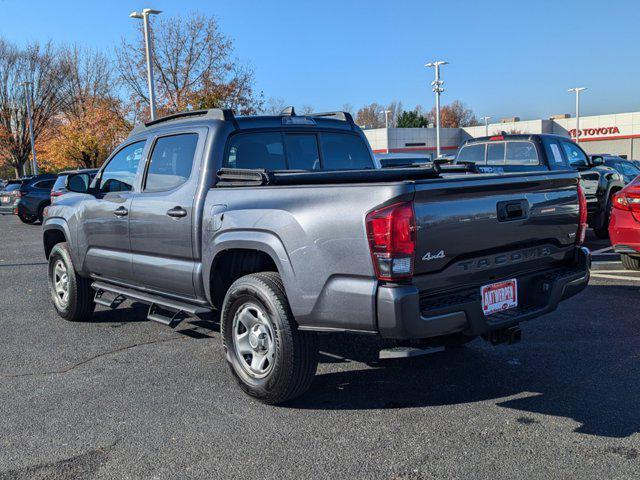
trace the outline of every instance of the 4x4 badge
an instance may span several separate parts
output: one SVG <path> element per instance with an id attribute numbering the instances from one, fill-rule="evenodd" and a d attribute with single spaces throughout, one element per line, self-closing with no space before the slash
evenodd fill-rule
<path id="1" fill-rule="evenodd" d="M 427 252 L 422 258 L 423 261 L 429 261 L 437 259 L 441 259 L 445 258 L 445 254 L 444 250 L 441 250 L 433 254 L 431 252 Z"/>

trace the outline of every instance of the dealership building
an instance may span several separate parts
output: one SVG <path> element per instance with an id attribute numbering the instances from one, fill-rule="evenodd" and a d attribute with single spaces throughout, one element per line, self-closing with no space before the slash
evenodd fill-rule
<path id="1" fill-rule="evenodd" d="M 640 112 L 613 114 L 580 117 L 580 145 L 589 154 L 602 153 L 619 155 L 629 159 L 640 159 Z M 435 128 L 382 128 L 363 130 L 375 153 L 413 153 L 433 155 L 436 149 L 436 139 Z M 548 119 L 522 121 L 518 118 L 503 119 L 502 122 L 489 124 L 487 134 L 492 135 L 503 133 L 547 133 L 560 135 L 576 139 L 575 119 L 566 114 Z M 452 154 L 456 152 L 461 143 L 470 138 L 485 136 L 485 125 L 472 127 L 456 128 L 441 128 L 441 150 L 446 154 Z"/>

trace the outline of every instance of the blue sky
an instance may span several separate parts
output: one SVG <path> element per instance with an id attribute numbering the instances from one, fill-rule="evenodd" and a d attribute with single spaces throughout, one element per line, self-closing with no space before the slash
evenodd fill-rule
<path id="1" fill-rule="evenodd" d="M 640 110 L 640 4 L 639 0 L 474 1 L 470 0 L 412 1 L 368 1 L 342 0 L 306 1 L 210 0 L 79 1 L 59 0 L 0 0 L 1 36 L 19 43 L 35 39 L 75 43 L 112 50 L 122 37 L 134 36 L 134 21 L 127 17 L 130 10 L 151 7 L 163 10 L 166 17 L 194 10 L 217 16 L 223 31 L 234 39 L 237 56 L 254 68 L 257 88 L 268 97 L 280 97 L 297 107 L 307 103 L 321 110 L 340 108 L 346 102 L 357 108 L 365 103 L 401 100 L 407 109 L 419 103 L 430 108 L 434 102 L 429 84 L 433 73 L 423 66 L 427 60 L 444 59 L 452 63 L 442 70 L 445 82 L 444 104 L 459 98 L 480 116 L 538 118 L 557 113 L 573 113 L 573 97 L 565 91 L 572 86 L 587 86 L 580 112 L 586 115 Z"/>

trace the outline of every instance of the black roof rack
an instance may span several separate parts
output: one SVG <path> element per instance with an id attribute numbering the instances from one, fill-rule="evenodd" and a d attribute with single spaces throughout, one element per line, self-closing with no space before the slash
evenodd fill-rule
<path id="1" fill-rule="evenodd" d="M 206 110 L 197 110 L 181 112 L 165 116 L 136 126 L 129 136 L 139 133 L 148 127 L 162 123 L 189 117 L 201 117 L 204 119 L 211 119 L 225 121 L 232 121 L 237 127 L 233 110 L 229 109 L 210 109 Z"/>

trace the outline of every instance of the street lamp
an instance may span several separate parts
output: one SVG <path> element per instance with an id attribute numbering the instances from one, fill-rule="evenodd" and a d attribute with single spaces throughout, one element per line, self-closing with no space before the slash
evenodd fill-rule
<path id="1" fill-rule="evenodd" d="M 389 114 L 393 112 L 390 110 L 386 110 L 384 111 L 385 117 L 385 128 L 387 129 L 389 128 L 388 115 Z"/>
<path id="2" fill-rule="evenodd" d="M 26 81 L 21 83 L 22 86 L 24 86 L 26 99 L 27 111 L 29 126 L 30 137 L 32 156 L 32 175 L 38 175 L 38 170 L 36 156 L 34 137 L 33 124 L 31 108 L 31 101 L 30 88 L 28 88 L 34 84 L 31 82 Z"/>
<path id="3" fill-rule="evenodd" d="M 444 90 L 442 86 L 444 82 L 440 80 L 440 66 L 448 64 L 450 62 L 442 61 L 436 61 L 425 64 L 426 67 L 433 67 L 435 71 L 435 79 L 431 84 L 436 95 L 436 155 L 439 159 L 441 155 L 440 136 L 440 95 Z"/>
<path id="4" fill-rule="evenodd" d="M 575 87 L 567 90 L 569 91 L 567 92 L 575 92 L 576 106 L 576 131 L 575 135 L 576 139 L 576 143 L 579 143 L 580 130 L 579 127 L 579 100 L 580 92 L 587 89 L 586 87 Z"/>
<path id="5" fill-rule="evenodd" d="M 485 136 L 488 136 L 488 120 L 492 118 L 491 116 L 485 116 L 480 119 L 483 120 L 485 125 Z"/>
<path id="6" fill-rule="evenodd" d="M 162 13 L 162 11 L 146 8 L 139 12 L 134 11 L 129 15 L 131 18 L 142 19 L 143 21 L 143 25 L 145 42 L 145 46 L 147 66 L 147 76 L 149 92 L 150 114 L 151 120 L 155 120 L 156 116 L 155 94 L 154 87 L 152 52 L 152 48 L 150 36 L 149 21 L 149 15 L 156 15 Z"/>

